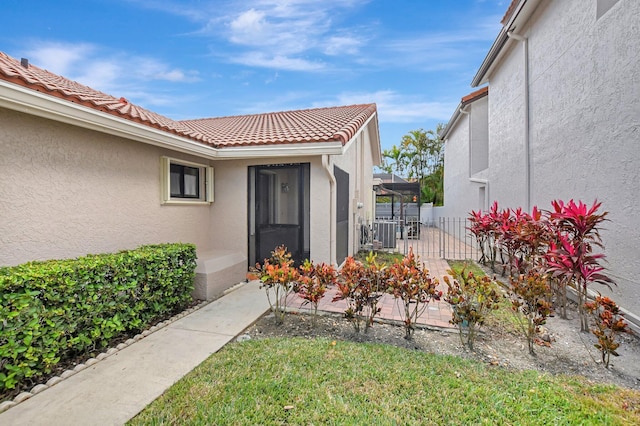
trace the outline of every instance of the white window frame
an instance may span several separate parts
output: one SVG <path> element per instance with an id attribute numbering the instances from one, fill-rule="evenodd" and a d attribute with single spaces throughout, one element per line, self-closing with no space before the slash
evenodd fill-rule
<path id="1" fill-rule="evenodd" d="M 214 202 L 214 168 L 210 166 L 174 158 L 163 156 L 161 159 L 161 187 L 162 193 L 161 200 L 162 204 L 200 205 L 208 205 Z M 199 169 L 199 180 L 200 184 L 199 191 L 200 198 L 186 198 L 171 196 L 171 165 L 173 164 L 195 168 Z"/>

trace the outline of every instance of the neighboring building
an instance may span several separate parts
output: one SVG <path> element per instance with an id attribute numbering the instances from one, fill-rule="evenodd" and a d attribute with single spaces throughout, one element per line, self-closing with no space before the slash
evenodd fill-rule
<path id="1" fill-rule="evenodd" d="M 490 199 L 488 177 L 489 158 L 488 153 L 489 144 L 488 131 L 488 98 L 489 88 L 486 86 L 462 98 L 452 117 L 439 136 L 445 141 L 444 148 L 444 181 L 445 205 L 436 209 L 440 216 L 465 218 L 471 210 L 487 210 Z"/>
<path id="2" fill-rule="evenodd" d="M 635 0 L 513 0 L 502 22 L 503 26 L 472 82 L 472 87 L 488 84 L 491 92 L 482 100 L 472 101 L 467 107 L 471 115 L 462 117 L 458 109 L 446 129 L 445 198 L 447 215 L 464 215 L 496 200 L 501 207 L 522 207 L 530 210 L 533 205 L 548 209 L 553 199 L 580 200 L 590 204 L 596 199 L 603 203 L 602 209 L 610 213 L 602 236 L 606 249 L 608 273 L 617 283 L 612 295 L 619 304 L 636 315 L 640 314 L 640 196 L 640 2 Z M 480 155 L 475 168 L 476 140 L 473 133 L 476 105 L 480 106 L 477 118 L 483 114 L 481 102 L 487 104 L 488 152 L 486 170 L 482 171 L 484 157 Z M 605 294 L 609 294 L 604 287 L 596 287 Z"/>
<path id="3" fill-rule="evenodd" d="M 75 257 L 89 253 L 110 252 L 152 243 L 187 242 L 196 244 L 198 260 L 196 297 L 209 298 L 245 278 L 248 266 L 268 257 L 277 244 L 285 243 L 298 260 L 305 258 L 337 264 L 358 248 L 359 221 L 374 219 L 373 166 L 380 163 L 380 145 L 376 104 L 348 106 L 197 120 L 175 121 L 133 105 L 123 98 L 115 98 L 0 53 L 0 267 L 36 260 Z"/>

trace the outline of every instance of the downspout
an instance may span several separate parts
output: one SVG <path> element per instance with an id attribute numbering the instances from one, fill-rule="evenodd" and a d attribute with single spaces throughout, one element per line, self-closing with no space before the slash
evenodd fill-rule
<path id="1" fill-rule="evenodd" d="M 531 171 L 530 148 L 530 102 L 529 97 L 530 93 L 529 86 L 529 63 L 528 42 L 528 38 L 520 35 L 514 34 L 511 30 L 506 33 L 508 37 L 523 43 L 524 61 L 524 95 L 525 117 L 524 115 L 525 125 L 525 155 L 526 205 L 527 211 L 531 211 Z"/>
<path id="2" fill-rule="evenodd" d="M 335 200 L 334 202 L 336 187 L 336 182 L 335 177 L 331 168 L 331 160 L 330 155 L 326 154 L 322 156 L 322 164 L 328 176 L 330 185 L 330 191 L 329 206 L 330 210 L 329 237 L 329 263 L 334 265 L 335 261 L 335 213 Z"/>
<path id="3" fill-rule="evenodd" d="M 469 161 L 468 168 L 468 174 L 470 178 L 472 174 L 471 172 L 472 168 L 471 164 L 472 154 L 472 146 L 471 142 L 472 136 L 472 125 L 470 115 L 470 111 L 467 110 L 467 105 L 464 106 L 459 108 L 459 113 L 467 116 L 468 126 L 468 135 L 469 139 L 468 150 L 468 157 Z"/>

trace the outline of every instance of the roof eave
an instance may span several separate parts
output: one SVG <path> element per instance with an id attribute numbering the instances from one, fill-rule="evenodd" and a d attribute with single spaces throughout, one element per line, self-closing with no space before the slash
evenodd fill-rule
<path id="1" fill-rule="evenodd" d="M 251 146 L 240 146 L 222 147 L 216 151 L 216 159 L 223 160 L 234 160 L 247 158 L 290 157 L 329 155 L 342 154 L 342 142 L 337 140 L 317 143 L 304 143 Z"/>
<path id="2" fill-rule="evenodd" d="M 377 116 L 377 112 L 374 112 L 360 127 L 358 131 L 354 135 L 351 139 L 344 144 L 339 154 L 344 154 L 348 150 L 350 146 L 370 123 L 374 124 L 375 134 L 370 134 L 371 142 L 372 142 L 373 162 L 374 165 L 380 165 L 382 160 L 381 155 L 381 149 L 379 131 Z"/>
<path id="3" fill-rule="evenodd" d="M 446 139 L 451 131 L 455 128 L 465 107 L 488 96 L 489 95 L 488 88 L 481 93 L 473 92 L 477 94 L 471 98 L 464 100 L 466 98 L 471 95 L 462 98 L 463 100 L 459 103 L 454 112 L 452 116 L 445 127 L 440 133 L 439 135 L 442 140 Z"/>
<path id="4" fill-rule="evenodd" d="M 373 153 L 373 157 L 372 161 L 374 166 L 380 166 L 382 163 L 382 152 L 380 135 L 379 130 L 379 124 L 377 115 L 377 111 L 372 118 L 374 126 L 375 132 L 375 140 L 376 141 L 372 142 L 373 146 L 372 149 Z"/>
<path id="5" fill-rule="evenodd" d="M 509 44 L 511 40 L 506 33 L 514 29 L 519 30 L 526 23 L 537 7 L 541 2 L 541 0 L 521 0 L 507 23 L 502 28 L 477 72 L 472 81 L 471 85 L 473 88 L 486 83 L 490 80 L 488 78 L 492 71 L 495 65 L 501 57 L 505 50 L 505 46 Z"/>
<path id="6" fill-rule="evenodd" d="M 203 157 L 213 159 L 217 157 L 217 149 L 207 145 L 145 125 L 128 120 L 81 105 L 4 81 L 0 79 L 0 106 L 12 110 L 112 135 Z"/>
<path id="7" fill-rule="evenodd" d="M 456 125 L 458 121 L 461 114 L 460 111 L 463 107 L 462 103 L 460 103 L 456 108 L 452 116 L 449 121 L 448 121 L 446 126 L 439 135 L 439 136 L 442 140 L 446 140 L 446 139 L 448 135 L 453 129 Z"/>
<path id="8" fill-rule="evenodd" d="M 0 107 L 108 134 L 205 158 L 212 159 L 232 159 L 327 155 L 343 154 L 343 142 L 338 140 L 316 143 L 298 143 L 290 144 L 216 148 L 142 124 L 106 113 L 1 80 L 0 81 Z"/>

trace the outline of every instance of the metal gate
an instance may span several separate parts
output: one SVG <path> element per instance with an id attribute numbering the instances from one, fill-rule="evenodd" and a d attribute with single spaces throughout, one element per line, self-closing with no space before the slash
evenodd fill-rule
<path id="1" fill-rule="evenodd" d="M 378 218 L 372 224 L 365 223 L 361 224 L 361 250 L 381 250 L 398 252 L 404 254 L 408 253 L 409 247 L 413 247 L 413 252 L 423 259 L 434 258 L 463 260 L 468 259 L 479 260 L 481 253 L 475 238 L 468 229 L 469 223 L 466 218 L 458 218 L 442 217 L 430 222 L 420 223 L 417 217 L 406 217 L 401 219 L 397 218 Z"/>

